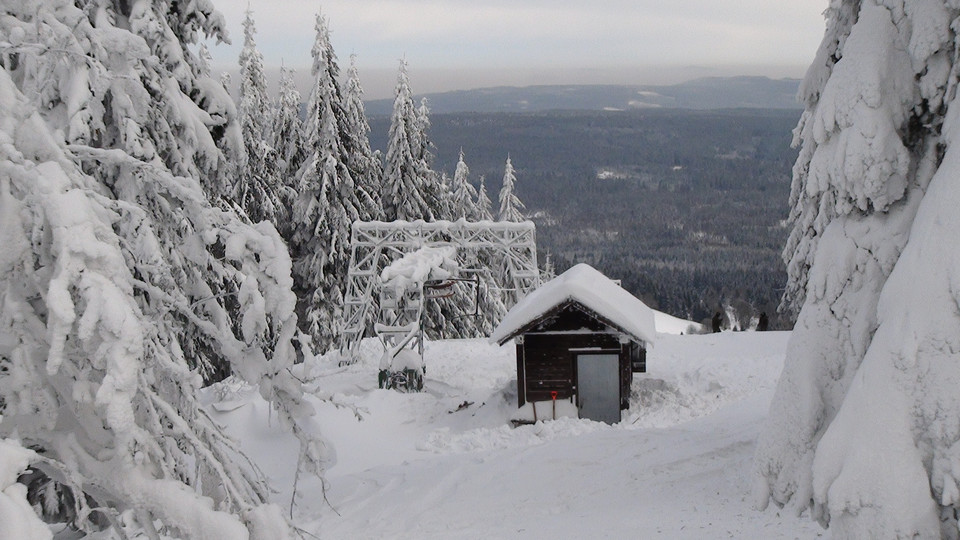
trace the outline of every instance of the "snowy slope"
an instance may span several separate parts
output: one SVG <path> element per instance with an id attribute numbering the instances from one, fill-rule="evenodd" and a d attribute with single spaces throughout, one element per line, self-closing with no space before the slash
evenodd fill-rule
<path id="1" fill-rule="evenodd" d="M 676 317 L 659 311 L 653 310 L 654 316 L 654 324 L 658 333 L 674 334 L 675 335 L 695 333 L 701 331 L 703 327 L 702 324 Z"/>
<path id="2" fill-rule="evenodd" d="M 602 538 L 690 538 L 723 537 L 790 538 L 815 536 L 821 529 L 809 519 L 752 510 L 749 495 L 754 442 L 780 371 L 788 334 L 744 332 L 694 336 L 663 335 L 648 356 L 649 373 L 635 376 L 629 410 L 618 427 L 585 420 L 565 419 L 512 428 L 505 423 L 515 405 L 515 362 L 512 344 L 499 348 L 480 340 L 431 342 L 426 352 L 426 392 L 404 394 L 376 389 L 377 343 L 364 342 L 364 361 L 342 369 L 322 359 L 305 368 L 316 390 L 319 428 L 335 448 L 336 457 L 327 470 L 327 505 L 318 481 L 300 477 L 295 515 L 301 527 L 325 538 L 569 538 L 590 535 Z M 296 461 L 296 443 L 278 426 L 269 426 L 267 406 L 253 393 L 239 387 L 208 392 L 208 403 L 232 397 L 211 414 L 239 439 L 280 490 L 275 500 L 289 508 Z"/>

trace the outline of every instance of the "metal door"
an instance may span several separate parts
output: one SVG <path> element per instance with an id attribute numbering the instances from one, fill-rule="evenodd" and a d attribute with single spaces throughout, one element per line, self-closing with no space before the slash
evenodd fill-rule
<path id="1" fill-rule="evenodd" d="M 577 358 L 577 386 L 578 402 L 580 417 L 611 424 L 618 423 L 621 419 L 620 412 L 619 357 L 615 354 L 579 354 Z"/>

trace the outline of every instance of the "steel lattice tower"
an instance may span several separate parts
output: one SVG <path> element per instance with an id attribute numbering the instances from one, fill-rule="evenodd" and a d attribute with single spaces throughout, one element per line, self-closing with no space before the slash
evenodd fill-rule
<path id="1" fill-rule="evenodd" d="M 491 268 L 489 273 L 496 282 L 491 285 L 505 293 L 503 299 L 508 308 L 529 292 L 539 286 L 540 276 L 537 261 L 535 225 L 531 222 L 470 222 L 462 219 L 457 221 L 436 221 L 354 222 L 352 228 L 351 256 L 343 314 L 343 329 L 340 340 L 340 352 L 345 363 L 356 361 L 359 344 L 378 306 L 375 300 L 379 291 L 381 270 L 391 261 L 424 246 L 455 246 L 460 261 L 475 264 L 481 252 L 494 256 L 487 259 L 497 261 L 498 268 Z M 478 270 L 462 264 L 466 273 Z"/>

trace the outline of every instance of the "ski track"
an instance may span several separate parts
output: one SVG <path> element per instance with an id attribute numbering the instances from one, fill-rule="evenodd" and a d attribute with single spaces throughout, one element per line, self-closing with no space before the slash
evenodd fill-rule
<path id="1" fill-rule="evenodd" d="M 789 333 L 746 333 L 699 336 L 661 336 L 648 358 L 649 373 L 635 375 L 630 407 L 619 426 L 568 418 L 513 428 L 507 422 L 516 404 L 514 347 L 495 347 L 481 340 L 445 341 L 428 345 L 426 391 L 416 395 L 375 389 L 377 344 L 365 343 L 362 361 L 343 369 L 320 360 L 301 368 L 313 382 L 318 430 L 332 445 L 325 504 L 320 480 L 300 477 L 295 515 L 304 531 L 333 539 L 564 538 L 812 538 L 823 531 L 805 516 L 797 517 L 771 509 L 761 513 L 751 507 L 753 445 L 768 410 Z M 227 412 L 210 411 L 242 444 L 279 490 L 274 500 L 289 509 L 296 460 L 295 441 L 279 429 L 260 426 L 269 411 L 258 397 L 246 392 L 247 405 Z"/>

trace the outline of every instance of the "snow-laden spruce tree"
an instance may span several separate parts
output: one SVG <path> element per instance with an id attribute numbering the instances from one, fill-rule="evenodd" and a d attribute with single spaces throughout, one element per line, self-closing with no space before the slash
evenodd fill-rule
<path id="1" fill-rule="evenodd" d="M 557 275 L 555 266 L 552 260 L 551 254 L 548 250 L 545 255 L 544 260 L 543 267 L 541 271 L 540 276 L 541 283 L 545 283 L 555 278 Z"/>
<path id="2" fill-rule="evenodd" d="M 423 158 L 423 137 L 420 130 L 422 123 L 412 99 L 406 61 L 401 61 L 399 68 L 383 175 L 383 187 L 381 198 L 385 221 L 402 220 L 411 221 L 421 219 L 430 221 L 435 218 L 433 211 L 434 207 L 430 202 L 431 190 L 427 183 L 433 181 L 433 173 Z"/>
<path id="3" fill-rule="evenodd" d="M 960 13 L 955 3 L 938 0 L 883 2 L 834 0 L 827 12 L 827 34 L 800 90 L 806 106 L 795 136 L 801 152 L 795 166 L 791 202 L 794 227 L 784 253 L 790 278 L 784 304 L 800 310 L 782 374 L 756 454 L 758 503 L 788 505 L 797 513 L 808 509 L 839 538 L 958 537 L 957 516 L 960 509 L 960 373 L 959 254 L 960 154 L 956 97 L 958 40 L 954 23 Z"/>
<path id="4" fill-rule="evenodd" d="M 299 113 L 301 102 L 301 96 L 295 85 L 292 71 L 281 67 L 278 92 L 274 105 L 274 112 L 272 121 L 270 145 L 275 154 L 278 192 L 282 210 L 277 216 L 278 230 L 285 239 L 289 239 L 292 233 L 292 207 L 297 194 L 298 173 L 305 159 L 305 151 L 302 141 L 302 121 Z"/>
<path id="5" fill-rule="evenodd" d="M 255 28 L 252 11 L 247 9 L 243 23 L 244 43 L 239 58 L 240 72 L 238 117 L 243 138 L 245 152 L 238 168 L 237 202 L 253 222 L 267 220 L 276 225 L 286 219 L 277 169 L 277 156 L 272 146 L 270 105 L 263 65 L 263 56 L 255 46 Z"/>
<path id="6" fill-rule="evenodd" d="M 521 210 L 525 207 L 515 193 L 515 187 L 516 177 L 509 155 L 505 165 L 505 170 L 499 197 L 500 207 L 498 221 L 519 222 L 524 220 Z M 508 264 L 509 259 L 492 253 L 490 257 L 491 267 L 496 267 L 501 282 L 506 283 L 513 282 L 513 267 Z M 513 306 L 519 299 L 517 291 L 506 291 L 502 298 L 506 306 Z"/>
<path id="7" fill-rule="evenodd" d="M 356 55 L 351 55 L 343 97 L 343 104 L 345 123 L 345 145 L 347 149 L 348 167 L 352 171 L 354 180 L 373 200 L 373 206 L 361 208 L 360 220 L 377 220 L 382 218 L 382 206 L 380 202 L 380 194 L 382 187 L 382 165 L 379 152 L 374 152 L 371 148 L 369 140 L 370 127 L 366 115 L 363 103 L 363 92 L 356 63 Z"/>
<path id="8" fill-rule="evenodd" d="M 61 514 L 58 504 L 73 501 L 66 514 L 82 532 L 111 526 L 119 537 L 248 538 L 287 538 L 290 532 L 278 508 L 265 503 L 269 491 L 257 472 L 198 405 L 197 396 L 202 380 L 232 372 L 255 384 L 302 440 L 304 465 L 319 471 L 320 447 L 306 435 L 299 422 L 309 412 L 300 385 L 288 371 L 295 357 L 290 342 L 296 326 L 289 259 L 283 241 L 268 222 L 253 226 L 209 202 L 200 182 L 224 192 L 220 166 L 243 151 L 234 106 L 223 86 L 200 68 L 202 64 L 187 45 L 207 36 L 222 38 L 222 19 L 206 1 L 187 4 L 89 2 L 0 0 L 0 165 L 0 438 L 16 438 L 39 455 L 34 466 L 47 484 L 38 503 L 42 514 Z M 236 152 L 225 157 L 220 147 Z"/>
<path id="9" fill-rule="evenodd" d="M 479 212 L 476 201 L 477 195 L 477 191 L 469 182 L 469 168 L 465 162 L 463 150 L 461 149 L 450 189 L 451 193 L 450 211 L 452 219 L 460 219 L 475 220 L 479 217 Z"/>
<path id="10" fill-rule="evenodd" d="M 414 162 L 418 164 L 418 174 L 420 178 L 420 193 L 426 203 L 427 213 L 423 219 L 432 220 L 449 220 L 452 216 L 448 175 L 433 170 L 432 166 L 434 158 L 432 150 L 433 145 L 429 135 L 431 124 L 429 117 L 430 110 L 426 98 L 422 98 L 410 123 L 412 127 L 410 139 Z M 470 334 L 470 323 L 465 316 L 467 301 L 463 294 L 457 294 L 452 302 L 427 302 L 424 310 L 425 328 L 428 336 L 433 339 L 450 338 L 460 338 Z"/>
<path id="11" fill-rule="evenodd" d="M 444 173 L 439 173 L 433 169 L 434 156 L 432 150 L 434 146 L 430 137 L 429 132 L 432 124 L 429 118 L 430 111 L 427 98 L 421 98 L 420 104 L 416 111 L 414 138 L 415 142 L 414 147 L 415 156 L 423 165 L 423 193 L 434 219 L 450 219 L 450 191 L 449 180 Z"/>
<path id="12" fill-rule="evenodd" d="M 481 315 L 477 323 L 479 334 L 488 336 L 504 317 L 507 311 L 501 292 L 497 287 L 491 288 L 490 284 L 494 283 L 494 271 L 502 261 L 502 257 L 490 250 L 480 250 L 478 254 L 478 267 L 482 269 L 480 285 L 481 289 L 479 310 Z M 479 187 L 476 191 L 476 200 L 473 205 L 475 212 L 473 219 L 479 221 L 493 221 L 492 202 L 487 193 L 485 185 L 485 177 L 481 175 L 479 179 Z"/>
<path id="13" fill-rule="evenodd" d="M 438 173 L 434 173 L 437 180 L 436 185 L 436 199 L 437 209 L 434 214 L 440 219 L 452 220 L 454 215 L 452 203 L 452 180 L 446 171 L 442 171 Z"/>
<path id="14" fill-rule="evenodd" d="M 413 138 L 411 145 L 416 158 L 424 160 L 428 166 L 432 165 L 433 155 L 431 150 L 432 142 L 429 137 L 429 131 L 432 125 L 429 117 L 430 111 L 428 101 L 426 97 L 422 97 L 418 106 L 415 106 Z"/>
<path id="15" fill-rule="evenodd" d="M 295 85 L 294 76 L 295 71 L 281 67 L 277 94 L 274 105 L 274 112 L 271 130 L 271 145 L 276 151 L 278 158 L 278 170 L 280 170 L 283 183 L 293 186 L 295 182 L 291 177 L 295 177 L 305 158 L 305 150 L 301 141 L 303 123 L 300 117 L 301 95 Z"/>
<path id="16" fill-rule="evenodd" d="M 459 294 L 455 298 L 458 313 L 450 313 L 448 319 L 458 325 L 457 332 L 462 336 L 488 336 L 506 312 L 498 296 L 490 292 L 490 284 L 494 282 L 489 266 L 490 254 L 481 249 L 481 252 L 470 255 L 464 262 L 465 267 L 480 269 L 479 279 L 480 295 L 473 290 L 465 287 L 458 290 Z M 453 178 L 449 188 L 448 218 L 453 220 L 464 219 L 474 222 L 480 214 L 476 201 L 477 191 L 469 182 L 469 169 L 465 162 L 462 148 Z M 479 317 L 464 318 L 462 314 L 472 312 L 479 297 Z"/>
<path id="17" fill-rule="evenodd" d="M 485 186 L 485 177 L 481 175 L 479 179 L 479 187 L 477 191 L 477 199 L 476 201 L 477 215 L 476 219 L 483 221 L 491 221 L 494 219 L 492 211 L 493 205 Z"/>
<path id="18" fill-rule="evenodd" d="M 330 39 L 327 20 L 318 14 L 316 20 L 316 39 L 312 50 L 314 83 L 309 102 L 303 141 L 308 155 L 299 173 L 296 200 L 293 207 L 292 230 L 289 242 L 293 263 L 295 288 L 297 292 L 302 329 L 311 336 L 318 351 L 324 351 L 339 333 L 344 291 L 349 263 L 351 225 L 361 216 L 374 215 L 376 205 L 368 193 L 357 184 L 348 164 L 351 158 L 346 142 L 350 140 L 345 135 L 347 122 L 338 80 L 339 69 Z"/>
<path id="19" fill-rule="evenodd" d="M 506 161 L 502 185 L 499 195 L 500 208 L 499 213 L 499 221 L 519 222 L 524 220 L 521 210 L 525 208 L 525 206 L 516 195 L 515 190 L 516 176 L 509 156 Z"/>

